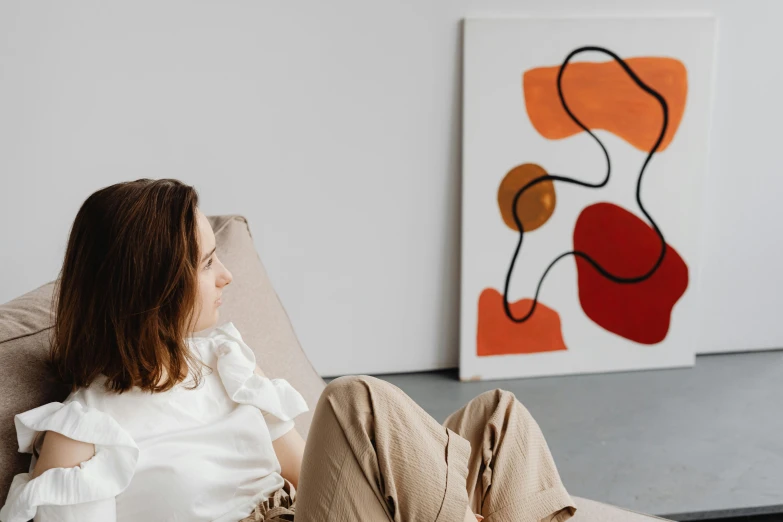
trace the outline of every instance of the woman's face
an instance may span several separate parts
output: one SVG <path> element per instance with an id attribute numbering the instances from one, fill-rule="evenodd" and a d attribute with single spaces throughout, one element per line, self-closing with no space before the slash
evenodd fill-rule
<path id="1" fill-rule="evenodd" d="M 195 327 L 194 332 L 199 332 L 216 325 L 219 317 L 220 298 L 224 287 L 232 281 L 232 274 L 219 260 L 215 251 L 216 242 L 214 234 L 207 218 L 201 211 L 197 208 L 197 222 L 199 231 L 200 263 L 198 268 L 199 294 L 198 301 L 201 308 Z"/>

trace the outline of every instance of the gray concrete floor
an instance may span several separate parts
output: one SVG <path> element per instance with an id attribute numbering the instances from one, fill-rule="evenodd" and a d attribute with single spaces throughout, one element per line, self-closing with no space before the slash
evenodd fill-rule
<path id="1" fill-rule="evenodd" d="M 783 511 L 783 351 L 698 357 L 695 368 L 625 373 L 460 383 L 456 370 L 407 374 L 376 375 L 400 387 L 439 422 L 478 394 L 496 388 L 510 390 L 528 408 L 543 430 L 565 485 L 572 494 L 651 514 L 664 515 L 679 514 L 678 520 L 707 518 L 707 513 L 727 515 Z"/>

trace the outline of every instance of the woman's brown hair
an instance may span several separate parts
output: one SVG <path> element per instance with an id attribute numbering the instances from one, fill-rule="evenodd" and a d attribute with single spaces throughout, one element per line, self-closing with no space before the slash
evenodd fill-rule
<path id="1" fill-rule="evenodd" d="M 116 184 L 100 189 L 88 197 L 79 209 L 70 232 L 62 268 L 54 287 L 55 315 L 50 360 L 56 374 L 72 391 L 89 385 L 100 375 L 107 376 L 106 389 L 122 393 L 136 386 L 145 391 L 158 392 L 169 390 L 188 376 L 190 369 L 201 369 L 201 363 L 191 352 L 184 338 L 197 320 L 199 248 L 197 217 L 198 193 L 194 188 L 175 179 L 144 179 Z M 195 386 L 199 385 L 201 372 L 194 371 Z"/>

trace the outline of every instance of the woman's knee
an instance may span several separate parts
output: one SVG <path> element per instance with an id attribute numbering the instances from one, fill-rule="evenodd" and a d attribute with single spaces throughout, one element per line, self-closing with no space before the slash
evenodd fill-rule
<path id="1" fill-rule="evenodd" d="M 346 375 L 332 380 L 326 387 L 322 396 L 343 402 L 347 402 L 359 398 L 369 398 L 370 396 L 381 397 L 392 397 L 396 398 L 405 395 L 401 389 L 389 382 L 369 375 Z"/>
<path id="2" fill-rule="evenodd" d="M 346 375 L 334 379 L 328 383 L 323 393 L 324 396 L 339 398 L 342 397 L 355 395 L 360 390 L 370 385 L 374 385 L 377 378 L 367 375 Z"/>
<path id="3" fill-rule="evenodd" d="M 500 409 L 515 409 L 520 412 L 523 416 L 530 416 L 530 412 L 526 408 L 523 403 L 518 400 L 513 392 L 499 388 L 484 392 L 471 401 L 481 405 L 485 409 L 492 411 Z"/>
<path id="4" fill-rule="evenodd" d="M 487 402 L 496 406 L 503 403 L 510 403 L 519 402 L 516 398 L 515 394 L 511 391 L 499 388 L 496 388 L 482 393 L 474 399 L 476 401 Z"/>

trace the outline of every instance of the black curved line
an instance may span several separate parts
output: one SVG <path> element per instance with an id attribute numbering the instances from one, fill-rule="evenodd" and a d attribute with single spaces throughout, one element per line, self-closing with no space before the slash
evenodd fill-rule
<path id="1" fill-rule="evenodd" d="M 570 118 L 596 141 L 602 150 L 606 159 L 607 167 L 606 176 L 601 182 L 594 184 L 558 175 L 544 175 L 530 181 L 517 192 L 512 203 L 514 220 L 520 233 L 519 240 L 506 276 L 504 291 L 504 308 L 509 319 L 517 323 L 525 322 L 532 316 L 538 303 L 539 296 L 543 282 L 549 272 L 559 260 L 570 255 L 582 258 L 593 266 L 602 275 L 615 283 L 632 284 L 641 282 L 652 276 L 663 262 L 667 249 L 666 241 L 658 226 L 644 207 L 641 198 L 641 186 L 643 175 L 650 161 L 662 142 L 668 126 L 669 113 L 668 104 L 663 96 L 640 79 L 621 57 L 610 50 L 595 46 L 584 46 L 574 50 L 566 57 L 559 70 L 557 80 L 557 87 L 559 98 L 564 109 Z M 649 222 L 661 241 L 661 252 L 654 266 L 647 272 L 639 276 L 626 278 L 613 275 L 584 252 L 577 250 L 565 252 L 554 259 L 546 269 L 541 277 L 537 286 L 535 296 L 529 312 L 524 317 L 516 318 L 512 314 L 508 298 L 508 294 L 512 273 L 523 242 L 524 228 L 517 213 L 517 203 L 522 194 L 531 187 L 548 180 L 573 184 L 589 188 L 599 189 L 608 183 L 611 172 L 611 161 L 607 150 L 599 138 L 572 113 L 565 100 L 562 89 L 562 76 L 571 59 L 578 54 L 591 51 L 601 52 L 613 58 L 640 88 L 655 98 L 661 106 L 663 114 L 663 122 L 660 134 L 641 167 L 637 183 L 636 198 L 638 206 Z"/>

